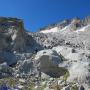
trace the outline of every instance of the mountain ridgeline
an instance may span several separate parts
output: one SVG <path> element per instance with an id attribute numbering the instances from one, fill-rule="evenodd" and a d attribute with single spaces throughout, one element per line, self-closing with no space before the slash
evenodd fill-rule
<path id="1" fill-rule="evenodd" d="M 62 21 L 56 23 L 50 24 L 47 26 L 40 28 L 39 31 L 50 29 L 56 27 L 60 28 L 60 29 L 65 27 L 66 26 L 70 24 L 72 24 L 74 30 L 75 29 L 88 25 L 89 23 L 90 25 L 90 16 L 88 16 L 83 19 L 78 18 L 80 17 L 76 17 L 72 19 L 66 19 Z"/>

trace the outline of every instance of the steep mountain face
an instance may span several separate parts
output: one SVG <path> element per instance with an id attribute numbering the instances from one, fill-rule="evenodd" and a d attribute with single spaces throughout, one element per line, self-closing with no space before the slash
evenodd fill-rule
<path id="1" fill-rule="evenodd" d="M 15 18 L 9 18 L 1 17 L 0 20 L 0 54 L 1 62 L 6 61 L 7 61 L 8 64 L 11 64 L 16 63 L 17 59 L 16 55 L 15 54 L 19 52 L 26 52 L 29 47 L 31 47 L 34 41 L 32 37 L 32 36 L 27 35 L 27 34 L 24 29 L 23 21 L 19 19 Z"/>
<path id="2" fill-rule="evenodd" d="M 77 17 L 71 20 L 65 20 L 62 22 L 50 25 L 47 27 L 40 29 L 38 32 L 34 33 L 26 32 L 24 28 L 23 22 L 21 19 L 13 18 L 8 17 L 10 18 L 1 17 L 0 20 L 0 72 L 1 76 L 0 78 L 12 76 L 12 77 L 19 78 L 27 77 L 26 82 L 27 82 L 28 77 L 33 77 L 30 79 L 34 84 L 35 88 L 31 90 L 40 90 L 39 86 L 43 83 L 45 83 L 44 87 L 42 88 L 46 88 L 43 90 L 52 90 L 50 89 L 56 90 L 56 86 L 57 87 L 61 90 L 85 90 L 83 89 L 79 89 L 83 87 L 86 90 L 90 90 L 90 17 L 85 18 L 84 20 L 79 20 L 81 19 Z M 25 89 L 23 90 L 27 90 L 29 89 Z M 4 66 L 5 68 L 2 67 Z M 4 75 L 2 74 L 5 73 Z M 53 80 L 50 79 L 52 78 Z"/>

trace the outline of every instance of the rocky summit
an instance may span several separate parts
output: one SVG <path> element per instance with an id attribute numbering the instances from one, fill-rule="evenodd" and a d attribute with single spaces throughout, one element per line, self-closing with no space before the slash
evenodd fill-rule
<path id="1" fill-rule="evenodd" d="M 82 20 L 78 17 L 75 18 L 70 20 L 66 20 L 53 24 L 51 24 L 43 28 L 40 28 L 37 32 L 33 33 L 31 32 L 27 32 L 25 28 L 24 29 L 24 24 L 22 20 L 20 19 L 8 17 L 0 17 L 0 86 L 1 90 L 90 90 L 90 16 L 89 16 Z M 1 89 L 6 87 L 10 89 Z"/>

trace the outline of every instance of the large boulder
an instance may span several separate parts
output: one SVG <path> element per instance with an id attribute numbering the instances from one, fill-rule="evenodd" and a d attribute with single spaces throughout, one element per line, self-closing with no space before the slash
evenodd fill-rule
<path id="1" fill-rule="evenodd" d="M 46 56 L 47 58 L 50 57 L 52 58 L 50 60 L 52 61 L 50 61 L 52 64 L 57 66 L 58 64 L 59 66 L 59 62 L 60 63 L 64 60 L 60 57 L 62 56 L 59 56 L 57 52 L 55 50 L 51 50 L 50 49 L 46 50 L 43 50 L 39 51 L 35 57 L 35 58 L 36 61 L 40 61 L 40 58 Z"/>
<path id="2" fill-rule="evenodd" d="M 65 74 L 67 71 L 66 69 L 62 67 L 58 67 L 59 63 L 62 63 L 63 61 L 62 56 L 60 56 L 53 50 L 43 50 L 39 52 L 38 53 L 36 56 L 36 60 L 38 58 L 37 62 L 38 60 L 38 68 L 40 72 L 43 72 L 47 74 L 52 77 L 59 77 Z"/>

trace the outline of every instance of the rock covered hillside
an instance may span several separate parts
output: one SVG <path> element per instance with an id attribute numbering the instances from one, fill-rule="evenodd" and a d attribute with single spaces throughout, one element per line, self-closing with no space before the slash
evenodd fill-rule
<path id="1" fill-rule="evenodd" d="M 19 89 L 20 90 L 31 90 L 90 90 L 90 17 L 87 17 L 83 20 L 81 20 L 77 17 L 71 20 L 64 20 L 63 22 L 55 23 L 57 24 L 52 24 L 46 27 L 42 28 L 37 32 L 35 33 L 27 32 L 24 27 L 23 21 L 21 19 L 13 18 L 7 17 L 9 18 L 4 17 L 0 17 L 0 76 L 1 80 L 0 81 L 0 86 L 4 83 L 11 87 L 15 87 L 16 84 Z"/>

